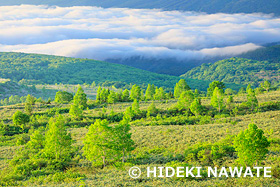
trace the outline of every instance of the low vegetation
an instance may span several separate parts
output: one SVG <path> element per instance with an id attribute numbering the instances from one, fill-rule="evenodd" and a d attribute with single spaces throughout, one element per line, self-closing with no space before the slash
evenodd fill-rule
<path id="1" fill-rule="evenodd" d="M 235 93 L 226 89 L 222 82 L 214 82 L 209 85 L 208 93 L 202 94 L 197 90 L 192 91 L 185 80 L 180 80 L 175 87 L 174 92 L 167 92 L 150 84 L 145 90 L 134 84 L 131 90 L 125 90 L 119 93 L 99 86 L 96 100 L 89 100 L 82 87 L 78 86 L 74 96 L 67 92 L 57 92 L 56 101 L 41 101 L 29 94 L 26 98 L 25 103 L 0 107 L 0 112 L 3 121 L 0 126 L 1 138 L 0 149 L 1 185 L 6 186 L 16 185 L 21 186 L 39 185 L 88 186 L 124 185 L 151 186 L 155 185 L 164 186 L 183 186 L 187 185 L 198 186 L 215 186 L 219 185 L 238 186 L 246 185 L 251 186 L 279 186 L 279 167 L 280 149 L 279 145 L 280 137 L 279 130 L 280 92 L 262 88 L 264 84 L 254 89 L 249 85 L 246 90 Z M 131 179 L 128 174 L 128 169 L 133 166 L 137 166 L 144 171 L 147 166 L 199 166 L 223 167 L 246 166 L 255 165 L 272 167 L 272 178 L 245 178 L 219 179 L 203 177 L 201 179 L 189 178 L 183 180 L 151 178 L 142 177 L 138 179 Z"/>

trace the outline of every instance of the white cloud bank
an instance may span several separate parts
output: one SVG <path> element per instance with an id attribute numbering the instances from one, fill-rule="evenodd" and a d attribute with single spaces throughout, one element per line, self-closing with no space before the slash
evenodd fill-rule
<path id="1" fill-rule="evenodd" d="M 113 8 L 106 9 L 95 7 L 56 7 L 25 5 L 19 6 L 0 6 L 0 51 L 10 51 L 47 54 L 103 60 L 117 58 L 126 58 L 137 56 L 160 59 L 171 58 L 182 60 L 202 59 L 206 57 L 225 56 L 234 56 L 252 50 L 259 48 L 262 44 L 280 41 L 280 19 L 271 15 L 257 14 L 207 14 L 191 12 L 166 11 L 156 10 L 145 10 Z"/>

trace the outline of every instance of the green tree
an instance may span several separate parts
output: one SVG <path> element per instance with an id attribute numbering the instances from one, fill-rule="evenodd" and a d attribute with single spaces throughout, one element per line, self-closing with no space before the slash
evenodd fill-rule
<path id="1" fill-rule="evenodd" d="M 268 92 L 271 86 L 271 83 L 268 81 L 264 81 L 263 85 L 262 83 L 261 86 L 262 88 Z"/>
<path id="2" fill-rule="evenodd" d="M 154 98 L 155 90 L 155 86 L 150 84 L 149 83 L 145 93 L 145 99 L 148 100 L 152 100 Z"/>
<path id="3" fill-rule="evenodd" d="M 221 91 L 222 89 L 222 92 L 224 92 L 225 84 L 223 82 L 217 81 L 213 81 L 213 82 L 209 84 L 209 88 L 207 90 L 207 95 L 210 97 L 212 97 L 214 91 L 217 86 Z"/>
<path id="4" fill-rule="evenodd" d="M 9 102 L 7 98 L 5 98 L 3 102 L 3 105 L 6 106 L 10 103 Z"/>
<path id="5" fill-rule="evenodd" d="M 92 124 L 89 128 L 89 130 L 85 137 L 83 150 L 86 158 L 94 164 L 92 165 L 98 165 L 103 164 L 104 168 L 105 167 L 107 162 L 114 161 L 119 157 L 119 151 L 117 151 L 116 147 L 117 147 L 114 133 L 113 128 L 109 127 L 109 123 L 107 120 L 103 120 L 97 119 L 94 124 Z"/>
<path id="6" fill-rule="evenodd" d="M 246 93 L 246 91 L 244 87 L 241 87 L 238 92 L 239 95 L 241 95 L 245 93 Z"/>
<path id="7" fill-rule="evenodd" d="M 109 103 L 113 104 L 117 102 L 117 96 L 115 92 L 114 91 L 110 91 L 110 93 L 108 97 L 108 103 Z"/>
<path id="8" fill-rule="evenodd" d="M 67 132 L 65 125 L 65 120 L 63 116 L 60 115 L 55 118 L 52 118 L 49 120 L 48 129 L 46 133 L 45 139 L 45 143 L 44 154 L 45 154 L 47 158 L 55 159 L 57 161 L 70 161 L 73 150 L 71 143 L 72 143 L 71 135 Z"/>
<path id="9" fill-rule="evenodd" d="M 246 90 L 247 94 L 249 90 L 252 89 L 251 84 L 248 84 Z"/>
<path id="10" fill-rule="evenodd" d="M 162 100 L 166 99 L 166 95 L 163 88 L 161 87 L 159 88 L 157 88 L 154 95 L 154 100 Z"/>
<path id="11" fill-rule="evenodd" d="M 30 104 L 33 105 L 35 104 L 35 97 L 34 97 L 29 94 L 28 94 L 26 98 L 26 101 L 25 102 Z"/>
<path id="12" fill-rule="evenodd" d="M 110 93 L 110 90 L 108 89 L 103 88 L 100 95 L 101 101 L 101 103 L 106 103 L 108 101 L 108 97 Z"/>
<path id="13" fill-rule="evenodd" d="M 225 91 L 225 95 L 233 95 L 234 93 L 234 92 L 231 88 L 227 88 Z"/>
<path id="14" fill-rule="evenodd" d="M 223 94 L 223 90 L 218 87 L 215 87 L 215 88 L 212 95 L 211 100 L 211 105 L 219 111 L 219 114 L 224 107 L 224 103 L 223 98 L 224 100 Z"/>
<path id="15" fill-rule="evenodd" d="M 81 86 L 79 86 L 77 91 L 74 97 L 74 104 L 76 101 L 76 105 L 77 103 L 81 109 L 83 109 L 87 108 L 87 97 L 85 93 L 84 92 L 84 91 Z"/>
<path id="16" fill-rule="evenodd" d="M 127 107 L 124 113 L 124 118 L 129 119 L 127 120 L 131 121 L 135 115 L 135 113 L 131 106 L 129 107 Z"/>
<path id="17" fill-rule="evenodd" d="M 133 85 L 131 91 L 130 95 L 130 99 L 133 100 L 135 99 L 140 100 L 141 98 L 141 88 L 137 85 Z"/>
<path id="18" fill-rule="evenodd" d="M 176 82 L 176 85 L 174 89 L 174 96 L 175 98 L 179 98 L 180 97 L 182 92 L 190 90 L 190 88 L 187 83 L 185 79 L 181 79 L 177 84 Z"/>
<path id="19" fill-rule="evenodd" d="M 79 105 L 76 100 L 70 107 L 69 113 L 72 119 L 81 119 L 83 115 L 83 109 Z"/>
<path id="20" fill-rule="evenodd" d="M 177 105 L 178 109 L 181 110 L 186 109 L 187 111 L 190 107 L 190 106 L 194 99 L 194 95 L 192 91 L 190 90 L 182 92 L 178 100 Z"/>
<path id="21" fill-rule="evenodd" d="M 122 101 L 127 102 L 129 101 L 129 90 L 127 89 L 125 89 L 122 94 Z"/>
<path id="22" fill-rule="evenodd" d="M 32 105 L 36 104 L 35 103 L 35 98 L 32 96 L 28 94 L 27 98 L 26 96 L 25 106 L 25 110 L 28 115 L 32 115 L 33 107 Z"/>
<path id="23" fill-rule="evenodd" d="M 97 86 L 96 85 L 95 81 L 93 81 L 90 87 L 93 89 Z"/>
<path id="24" fill-rule="evenodd" d="M 196 98 L 198 98 L 200 95 L 200 93 L 198 89 L 195 89 L 194 96 Z"/>
<path id="25" fill-rule="evenodd" d="M 233 96 L 230 95 L 227 100 L 226 103 L 226 107 L 228 110 L 232 110 L 234 107 L 234 101 Z"/>
<path id="26" fill-rule="evenodd" d="M 58 91 L 55 96 L 55 102 L 60 103 L 68 103 L 72 101 L 73 100 L 73 96 L 72 94 L 65 91 Z"/>
<path id="27" fill-rule="evenodd" d="M 44 128 L 39 128 L 35 130 L 30 137 L 30 140 L 27 144 L 27 148 L 35 150 L 41 150 L 45 147 L 45 143 Z"/>
<path id="28" fill-rule="evenodd" d="M 20 111 L 16 111 L 13 115 L 12 117 L 13 121 L 14 124 L 21 127 L 23 130 L 25 125 L 25 124 L 29 122 L 30 120 L 30 119 L 29 115 L 26 114 Z"/>
<path id="29" fill-rule="evenodd" d="M 253 164 L 258 165 L 259 162 L 265 159 L 265 157 L 268 152 L 268 148 L 270 144 L 266 137 L 265 138 L 263 130 L 259 129 L 256 124 L 249 124 L 248 129 L 241 131 L 235 139 L 234 142 L 234 146 L 237 152 L 238 157 L 238 161 L 241 165 L 248 166 L 253 166 Z"/>
<path id="30" fill-rule="evenodd" d="M 203 110 L 203 105 L 202 107 L 200 98 L 195 98 L 193 102 L 191 103 L 190 107 L 190 111 L 197 116 L 202 114 Z"/>
<path id="31" fill-rule="evenodd" d="M 132 133 L 130 133 L 131 127 L 130 129 L 129 120 L 125 119 L 123 119 L 119 124 L 115 126 L 114 130 L 114 134 L 116 137 L 116 142 L 113 142 L 117 145 L 116 147 L 117 151 L 123 152 L 122 153 L 122 162 L 125 162 L 125 158 L 126 154 L 134 149 L 134 142 L 131 137 Z"/>
<path id="32" fill-rule="evenodd" d="M 136 99 L 135 98 L 132 104 L 132 110 L 133 110 L 135 114 L 139 114 L 141 111 L 140 110 L 139 101 Z"/>
<path id="33" fill-rule="evenodd" d="M 96 100 L 99 104 L 100 103 L 102 102 L 101 93 L 102 89 L 101 86 L 99 86 L 97 92 Z"/>
<path id="34" fill-rule="evenodd" d="M 150 117 L 148 116 L 153 115 L 157 113 L 158 111 L 158 110 L 155 105 L 153 101 L 149 106 L 147 110 L 147 117 Z"/>
<path id="35" fill-rule="evenodd" d="M 255 94 L 254 90 L 250 88 L 249 90 L 248 88 L 247 101 L 248 102 L 246 102 L 248 106 L 251 110 L 252 111 L 258 107 L 258 101 Z"/>

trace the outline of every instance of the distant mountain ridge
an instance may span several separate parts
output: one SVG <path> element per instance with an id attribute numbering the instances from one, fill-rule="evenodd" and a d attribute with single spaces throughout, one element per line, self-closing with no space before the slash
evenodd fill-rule
<path id="1" fill-rule="evenodd" d="M 84 83 L 91 84 L 94 80 L 96 84 L 101 84 L 106 83 L 107 86 L 113 85 L 118 86 L 133 84 L 144 85 L 153 84 L 157 86 L 161 86 L 167 88 L 168 90 L 172 90 L 177 82 L 182 78 L 179 77 L 159 74 L 123 65 L 87 59 L 83 59 L 66 57 L 48 55 L 5 52 L 0 52 L 0 78 L 7 78 L 17 82 L 36 84 L 53 84 L 57 83 L 70 84 L 82 84 Z M 210 81 L 205 81 L 189 79 L 186 79 L 187 83 L 192 89 L 196 88 L 202 91 L 206 91 Z M 230 84 L 226 84 L 227 87 L 231 87 L 233 89 L 238 89 L 243 85 Z"/>
<path id="2" fill-rule="evenodd" d="M 32 4 L 37 5 L 42 4 L 62 6 L 98 6 L 106 8 L 112 7 L 127 8 L 149 8 L 147 9 L 156 8 L 166 10 L 194 11 L 200 12 L 213 13 L 253 13 L 257 12 L 268 13 L 268 14 L 273 13 L 276 15 L 280 15 L 280 0 L 156 0 L 152 1 L 148 0 L 81 0 L 77 1 L 71 0 L 8 0 L 0 0 L 0 6 L 7 5 Z"/>

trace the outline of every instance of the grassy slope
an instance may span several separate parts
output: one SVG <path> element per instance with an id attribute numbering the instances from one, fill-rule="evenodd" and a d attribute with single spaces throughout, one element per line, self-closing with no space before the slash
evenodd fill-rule
<path id="1" fill-rule="evenodd" d="M 190 78 L 202 80 L 207 80 L 212 81 L 217 80 L 227 82 L 233 82 L 237 84 L 246 84 L 250 83 L 256 86 L 261 82 L 265 80 L 273 81 L 277 84 L 279 84 L 279 79 L 280 73 L 279 71 L 280 67 L 279 63 L 271 63 L 267 61 L 259 61 L 241 58 L 232 58 L 228 59 L 222 60 L 212 64 L 204 64 L 189 71 L 185 74 L 180 77 L 186 78 Z"/>
<path id="2" fill-rule="evenodd" d="M 165 155 L 172 153 L 176 154 L 181 153 L 190 146 L 200 142 L 215 142 L 231 134 L 237 135 L 240 130 L 244 130 L 252 121 L 264 130 L 266 136 L 275 139 L 280 139 L 280 115 L 279 111 L 268 111 L 268 112 L 245 115 L 246 116 L 229 117 L 226 119 L 237 121 L 234 125 L 221 119 L 217 120 L 213 119 L 210 124 L 200 125 L 148 126 L 132 126 L 132 135 L 137 147 L 133 152 L 134 155 L 143 152 L 144 155 L 149 153 L 149 163 L 141 163 L 137 166 L 143 169 L 143 177 L 139 180 L 131 179 L 128 175 L 128 170 L 131 166 L 128 165 L 121 169 L 110 166 L 104 169 L 92 168 L 87 167 L 87 161 L 81 160 L 78 166 L 73 169 L 86 175 L 88 179 L 77 182 L 71 181 L 60 184 L 53 183 L 46 186 L 78 186 L 83 184 L 89 186 L 118 186 L 122 185 L 143 186 L 280 186 L 280 180 L 276 178 L 250 178 L 218 179 L 212 178 L 208 180 L 196 181 L 165 179 L 155 178 L 157 179 L 149 179 L 145 177 L 145 168 L 148 166 L 165 166 Z M 15 142 L 18 135 L 14 135 L 9 142 L 12 145 L 0 145 L 0 168 L 2 170 L 8 166 L 8 162 L 13 156 L 15 152 L 21 146 L 15 146 L 13 142 Z M 267 166 L 277 163 L 279 160 L 280 146 L 276 144 L 272 144 L 269 148 L 270 152 L 265 162 Z M 77 144 L 75 145 L 82 146 L 83 137 L 88 132 L 87 128 L 68 128 Z M 260 103 L 270 101 L 278 101 L 280 97 L 280 90 L 267 93 L 256 96 Z M 6 118 L 11 117 L 12 113 L 18 109 L 24 110 L 24 106 L 16 105 L 18 106 L 0 107 L 0 114 Z M 131 105 L 131 103 L 121 103 L 107 106 L 107 111 L 110 112 L 112 106 L 115 112 L 124 111 L 125 107 Z M 167 103 L 158 102 L 154 102 L 158 108 L 165 109 L 175 104 L 176 100 L 172 100 Z M 96 108 L 85 111 L 87 116 L 91 116 L 99 112 Z M 29 186 L 40 185 L 40 182 L 24 181 L 23 184 Z M 234 99 L 238 102 L 245 101 L 246 96 L 239 96 Z M 145 109 L 150 103 L 141 102 L 140 105 L 141 109 Z M 37 106 L 36 111 L 45 111 L 47 108 Z M 205 99 L 202 104 L 209 104 L 209 100 Z M 274 134 L 268 135 L 272 128 Z M 232 164 L 232 159 L 227 162 L 228 165 Z"/>

